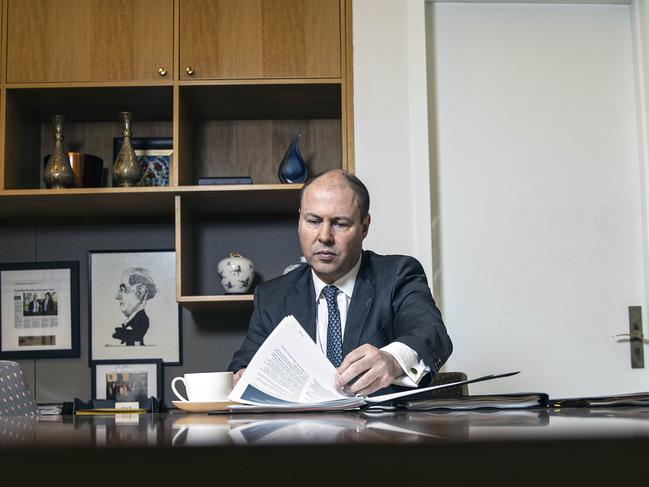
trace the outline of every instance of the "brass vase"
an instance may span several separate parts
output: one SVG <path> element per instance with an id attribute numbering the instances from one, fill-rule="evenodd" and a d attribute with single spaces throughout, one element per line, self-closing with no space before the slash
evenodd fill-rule
<path id="1" fill-rule="evenodd" d="M 67 155 L 63 149 L 63 126 L 64 116 L 60 115 L 53 115 L 52 120 L 54 128 L 54 145 L 51 157 L 45 167 L 43 174 L 43 180 L 48 188 L 59 189 L 72 187 L 74 183 L 74 174 L 69 160 Z"/>
<path id="2" fill-rule="evenodd" d="M 123 140 L 121 149 L 114 163 L 113 170 L 113 184 L 117 186 L 124 187 L 136 186 L 140 181 L 143 175 L 143 170 L 137 158 L 131 143 L 131 126 L 132 112 L 120 112 L 123 120 Z"/>

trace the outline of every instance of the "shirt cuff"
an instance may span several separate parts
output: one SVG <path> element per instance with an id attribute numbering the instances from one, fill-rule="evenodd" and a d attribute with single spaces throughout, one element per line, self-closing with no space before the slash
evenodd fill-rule
<path id="1" fill-rule="evenodd" d="M 381 350 L 387 352 L 393 356 L 405 373 L 393 380 L 392 384 L 400 386 L 411 387 L 417 387 L 420 380 L 430 369 L 419 357 L 416 351 L 403 343 L 399 342 L 393 342 L 381 348 Z"/>

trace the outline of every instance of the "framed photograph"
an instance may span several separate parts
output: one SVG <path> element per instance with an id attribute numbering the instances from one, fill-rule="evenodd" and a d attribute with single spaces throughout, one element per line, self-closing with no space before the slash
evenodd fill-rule
<path id="1" fill-rule="evenodd" d="M 171 250 L 145 251 L 89 251 L 89 298 L 90 318 L 89 349 L 90 361 L 105 360 L 111 361 L 160 359 L 167 365 L 181 365 L 181 309 L 176 300 L 176 271 L 175 252 Z"/>
<path id="2" fill-rule="evenodd" d="M 107 361 L 92 361 L 92 399 L 99 399 L 114 400 L 118 402 L 130 402 L 146 400 L 153 396 L 162 402 L 163 387 L 162 360 L 128 360 L 119 362 Z"/>
<path id="3" fill-rule="evenodd" d="M 80 357 L 79 288 L 79 263 L 75 261 L 55 262 L 8 263 L 0 265 L 0 359 L 20 359 Z"/>
<path id="4" fill-rule="evenodd" d="M 144 174 L 139 184 L 141 186 L 168 186 L 170 183 L 172 164 L 173 147 L 172 138 L 140 137 L 131 137 L 131 143 L 138 160 L 142 166 Z M 123 141 L 122 137 L 115 137 L 113 140 L 113 161 L 115 161 L 121 149 Z"/>

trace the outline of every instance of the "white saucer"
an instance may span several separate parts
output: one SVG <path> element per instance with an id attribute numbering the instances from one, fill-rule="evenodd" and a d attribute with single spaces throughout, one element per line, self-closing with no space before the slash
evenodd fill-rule
<path id="1" fill-rule="evenodd" d="M 237 403 L 229 401 L 209 402 L 176 401 L 172 401 L 172 404 L 176 407 L 180 409 L 188 412 L 203 413 L 214 411 L 222 411 L 227 410 L 227 406 L 232 405 Z"/>

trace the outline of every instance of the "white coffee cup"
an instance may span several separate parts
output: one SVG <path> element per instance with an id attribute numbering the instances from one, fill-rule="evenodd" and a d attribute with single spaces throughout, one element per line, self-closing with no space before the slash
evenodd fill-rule
<path id="1" fill-rule="evenodd" d="M 233 372 L 207 372 L 205 373 L 188 373 L 181 377 L 176 377 L 172 380 L 171 387 L 178 399 L 185 402 L 220 402 L 227 401 L 232 388 L 232 384 Z M 176 382 L 183 381 L 188 398 L 183 397 L 176 388 Z"/>

